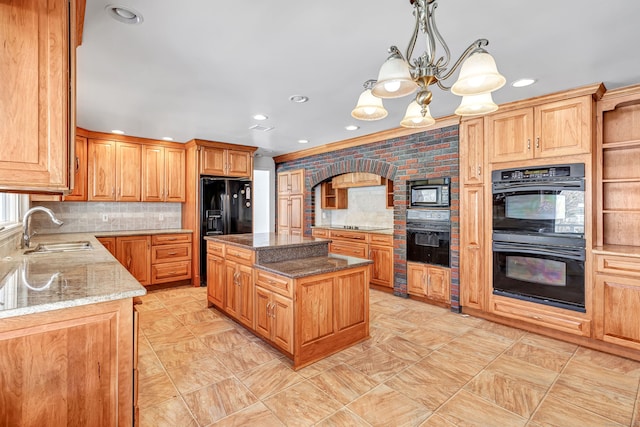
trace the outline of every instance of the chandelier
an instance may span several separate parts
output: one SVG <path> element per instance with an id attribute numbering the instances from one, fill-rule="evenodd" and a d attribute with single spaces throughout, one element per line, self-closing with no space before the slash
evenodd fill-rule
<path id="1" fill-rule="evenodd" d="M 455 111 L 456 115 L 469 116 L 485 114 L 496 111 L 498 107 L 492 100 L 491 93 L 504 85 L 506 80 L 497 70 L 495 60 L 484 48 L 490 43 L 485 39 L 478 39 L 469 46 L 452 66 L 448 68 L 451 54 L 447 45 L 437 28 L 434 13 L 437 6 L 437 0 L 409 0 L 414 8 L 415 26 L 404 57 L 396 46 L 389 47 L 390 55 L 380 69 L 377 80 L 369 80 L 364 83 L 365 90 L 360 96 L 357 105 L 351 113 L 354 118 L 362 120 L 378 120 L 387 116 L 387 112 L 382 103 L 382 98 L 397 98 L 411 94 L 418 90 L 414 100 L 410 103 L 400 124 L 405 127 L 425 127 L 436 123 L 430 113 L 429 108 L 433 95 L 428 86 L 435 84 L 443 90 L 449 90 L 456 95 L 462 96 L 461 104 Z M 426 49 L 421 55 L 413 59 L 414 48 L 420 31 L 426 39 Z M 442 82 L 448 79 L 460 67 L 459 79 L 450 87 L 445 86 Z M 444 55 L 437 57 L 436 52 L 437 42 L 443 48 Z"/>

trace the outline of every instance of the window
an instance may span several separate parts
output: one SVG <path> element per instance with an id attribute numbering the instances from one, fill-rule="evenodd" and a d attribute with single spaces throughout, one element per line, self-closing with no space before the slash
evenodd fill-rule
<path id="1" fill-rule="evenodd" d="M 0 227 L 7 227 L 11 225 L 18 224 L 21 218 L 21 207 L 28 200 L 28 196 L 18 194 L 6 193 L 0 193 Z"/>

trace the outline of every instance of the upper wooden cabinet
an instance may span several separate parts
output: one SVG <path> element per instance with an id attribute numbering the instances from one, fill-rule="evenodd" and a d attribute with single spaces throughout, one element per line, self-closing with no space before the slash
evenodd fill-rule
<path id="1" fill-rule="evenodd" d="M 278 173 L 278 195 L 303 194 L 304 192 L 304 181 L 305 173 L 304 169 L 291 170 L 293 171 L 282 172 Z"/>
<path id="2" fill-rule="evenodd" d="M 74 172 L 73 188 L 72 192 L 62 197 L 64 201 L 87 201 L 87 174 L 88 170 L 87 157 L 87 148 L 88 141 L 86 137 L 76 136 L 75 139 L 74 161 L 72 162 L 73 174 Z"/>
<path id="3" fill-rule="evenodd" d="M 88 145 L 88 184 L 89 190 L 88 201 L 112 201 L 135 202 L 141 200 L 141 145 L 114 141 L 90 139 Z"/>
<path id="4" fill-rule="evenodd" d="M 144 145 L 142 148 L 142 160 L 143 164 L 142 175 L 142 201 L 149 202 L 185 202 L 185 150 L 180 148 L 173 148 L 160 146 Z"/>
<path id="5" fill-rule="evenodd" d="M 321 184 L 321 209 L 348 209 L 348 189 L 337 189 L 333 188 L 332 182 L 328 181 Z"/>
<path id="6" fill-rule="evenodd" d="M 486 117 L 485 140 L 488 145 L 490 161 L 493 163 L 582 154 L 590 152 L 593 141 L 593 128 L 594 102 L 591 94 L 579 97 L 561 100 L 531 107 L 501 112 Z"/>
<path id="7" fill-rule="evenodd" d="M 462 121 L 460 127 L 460 140 L 459 145 L 460 157 L 460 182 L 464 185 L 470 185 L 483 184 L 485 171 L 484 158 L 484 118 L 476 118 Z"/>
<path id="8" fill-rule="evenodd" d="M 72 155 L 75 125 L 75 0 L 66 1 L 52 0 L 35 1 L 31 0 L 14 0 L 2 4 L 2 23 L 0 27 L 0 43 L 3 52 L 0 61 L 2 72 L 2 89 L 0 93 L 0 108 L 2 119 L 0 132 L 0 189 L 60 192 L 69 189 L 69 165 Z"/>
<path id="9" fill-rule="evenodd" d="M 333 188 L 339 189 L 343 188 L 347 188 L 369 186 L 377 186 L 382 185 L 382 180 L 381 176 L 375 174 L 360 172 L 354 173 L 349 173 L 337 176 L 333 178 L 332 182 Z"/>
<path id="10" fill-rule="evenodd" d="M 209 147 L 205 146 L 201 148 L 200 174 L 207 175 L 221 176 L 240 177 L 251 177 L 253 168 L 253 153 L 248 151 L 214 147 Z"/>

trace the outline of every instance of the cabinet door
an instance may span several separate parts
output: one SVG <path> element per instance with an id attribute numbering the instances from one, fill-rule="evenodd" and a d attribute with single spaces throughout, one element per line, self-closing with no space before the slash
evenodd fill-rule
<path id="1" fill-rule="evenodd" d="M 393 261 L 393 248 L 391 247 L 370 245 L 369 250 L 369 259 L 374 261 L 371 271 L 370 282 L 374 284 L 392 288 L 393 286 L 393 272 L 394 268 Z"/>
<path id="2" fill-rule="evenodd" d="M 426 296 L 427 292 L 426 291 L 426 266 L 422 264 L 416 264 L 408 262 L 407 265 L 407 290 L 409 294 L 420 296 Z"/>
<path id="3" fill-rule="evenodd" d="M 87 201 L 87 175 L 88 171 L 87 166 L 87 138 L 78 136 L 75 137 L 75 152 L 73 164 L 70 166 L 73 168 L 74 178 L 73 188 L 72 192 L 64 196 L 62 200 L 69 201 Z"/>
<path id="4" fill-rule="evenodd" d="M 100 237 L 96 239 L 115 257 L 117 252 L 116 245 L 116 238 L 114 237 Z"/>
<path id="5" fill-rule="evenodd" d="M 293 352 L 293 304 L 291 299 L 283 297 L 283 296 L 273 293 L 271 307 L 272 325 L 271 340 L 284 351 L 291 353 Z"/>
<path id="6" fill-rule="evenodd" d="M 238 320 L 253 330 L 254 306 L 254 291 L 253 268 L 240 264 L 238 266 L 238 291 L 239 295 L 237 304 L 237 310 Z"/>
<path id="7" fill-rule="evenodd" d="M 149 202 L 156 202 L 163 201 L 164 197 L 164 193 L 165 151 L 163 147 L 151 146 L 146 145 L 142 147 L 142 201 Z"/>
<path id="8" fill-rule="evenodd" d="M 237 268 L 237 264 L 234 262 L 226 260 L 225 263 L 225 290 L 224 309 L 231 317 L 238 318 L 237 310 L 239 295 L 239 281 Z"/>
<path id="9" fill-rule="evenodd" d="M 165 148 L 165 161 L 164 200 L 167 202 L 184 202 L 186 199 L 186 153 L 184 149 L 178 148 Z"/>
<path id="10" fill-rule="evenodd" d="M 427 297 L 431 299 L 443 302 L 450 302 L 450 271 L 446 268 L 433 267 L 429 266 L 427 274 Z"/>
<path id="11" fill-rule="evenodd" d="M 277 182 L 278 190 L 277 188 L 278 195 L 286 195 L 290 194 L 291 190 L 291 186 L 290 181 L 291 177 L 289 172 L 281 172 L 283 173 L 278 173 L 277 177 Z"/>
<path id="12" fill-rule="evenodd" d="M 535 156 L 542 158 L 587 153 L 591 152 L 592 138 L 592 118 L 593 102 L 590 95 L 578 98 L 560 101 L 540 106 L 535 108 Z"/>
<path id="13" fill-rule="evenodd" d="M 288 235 L 290 224 L 290 208 L 289 210 L 290 202 L 288 196 L 279 196 L 278 199 L 278 233 L 282 234 L 283 230 L 287 230 Z"/>
<path id="14" fill-rule="evenodd" d="M 220 148 L 202 147 L 201 149 L 200 170 L 200 174 L 222 176 L 226 175 L 225 161 L 226 162 L 225 150 Z"/>
<path id="15" fill-rule="evenodd" d="M 638 350 L 640 350 L 640 323 L 637 318 L 640 307 L 640 280 L 630 277 L 596 274 L 596 280 L 595 299 L 596 303 L 595 324 L 595 334 L 597 338 L 607 342 Z"/>
<path id="16" fill-rule="evenodd" d="M 75 48 L 70 47 L 76 19 L 69 20 L 69 16 L 75 13 L 75 1 L 52 1 L 13 0 L 2 2 L 2 20 L 0 26 L 0 44 L 2 48 L 2 89 L 0 93 L 0 100 L 2 123 L 0 127 L 0 188 L 20 189 L 35 188 L 59 191 L 69 189 L 69 154 L 73 138 L 75 109 L 74 103 L 75 69 Z"/>
<path id="17" fill-rule="evenodd" d="M 477 118 L 463 121 L 460 126 L 460 180 L 461 184 L 483 184 L 484 162 L 484 118 Z"/>
<path id="18" fill-rule="evenodd" d="M 227 150 L 227 168 L 226 175 L 236 177 L 250 177 L 252 174 L 252 153 L 250 152 L 235 150 Z"/>
<path id="19" fill-rule="evenodd" d="M 302 194 L 304 191 L 304 169 L 300 169 L 298 170 L 294 170 L 289 173 L 289 190 L 290 194 Z"/>
<path id="20" fill-rule="evenodd" d="M 487 117 L 485 132 L 485 140 L 488 145 L 490 162 L 501 162 L 528 159 L 533 156 L 532 142 L 534 131 L 533 123 L 534 117 L 533 108 L 523 109 L 494 114 Z"/>
<path id="21" fill-rule="evenodd" d="M 151 236 L 126 236 L 116 238 L 116 257 L 121 264 L 143 285 L 147 285 L 151 283 Z"/>
<path id="22" fill-rule="evenodd" d="M 116 189 L 116 172 L 115 168 L 116 162 L 116 141 L 111 141 L 90 139 L 88 143 L 88 186 L 89 188 L 88 201 L 115 201 Z"/>
<path id="23" fill-rule="evenodd" d="M 303 195 L 293 195 L 289 197 L 290 203 L 289 220 L 290 234 L 302 236 L 304 232 L 303 228 L 304 206 L 304 202 Z"/>
<path id="24" fill-rule="evenodd" d="M 483 205 L 484 187 L 479 186 L 475 187 L 466 187 L 462 188 L 460 219 L 460 292 L 462 306 L 480 309 L 484 309 L 484 296 L 485 288 L 489 286 L 484 277 L 484 263 L 482 254 L 484 250 L 484 210 Z"/>
<path id="25" fill-rule="evenodd" d="M 207 293 L 209 301 L 221 309 L 224 305 L 225 287 L 225 266 L 224 259 L 222 258 L 211 255 L 207 255 Z"/>
<path id="26" fill-rule="evenodd" d="M 116 165 L 118 190 L 116 200 L 124 202 L 137 202 L 141 201 L 141 180 L 142 176 L 141 159 L 141 145 L 125 143 L 119 142 L 117 149 L 117 156 Z"/>
<path id="27" fill-rule="evenodd" d="M 255 290 L 255 331 L 267 339 L 271 339 L 271 298 L 272 292 L 264 289 L 256 285 Z"/>

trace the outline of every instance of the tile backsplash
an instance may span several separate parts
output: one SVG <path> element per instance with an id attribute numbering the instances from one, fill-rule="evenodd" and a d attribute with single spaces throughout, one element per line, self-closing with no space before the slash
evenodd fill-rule
<path id="1" fill-rule="evenodd" d="M 167 229 L 181 229 L 181 203 L 103 202 L 38 202 L 31 204 L 48 207 L 53 210 L 57 218 L 65 223 L 61 226 L 57 226 L 51 222 L 46 214 L 36 212 L 32 217 L 32 229 L 39 234 L 108 231 Z"/>
<path id="2" fill-rule="evenodd" d="M 316 225 L 331 226 L 353 225 L 358 226 L 373 226 L 385 228 L 393 228 L 393 209 L 386 209 L 386 186 L 377 186 L 350 188 L 348 190 L 348 209 L 343 209 L 331 210 L 321 209 L 321 203 L 320 186 L 316 186 Z"/>

